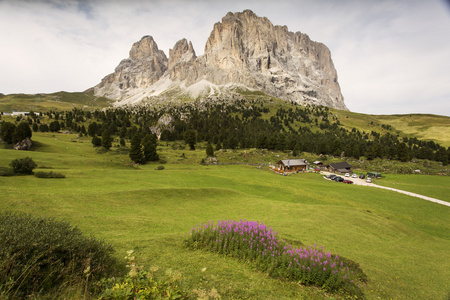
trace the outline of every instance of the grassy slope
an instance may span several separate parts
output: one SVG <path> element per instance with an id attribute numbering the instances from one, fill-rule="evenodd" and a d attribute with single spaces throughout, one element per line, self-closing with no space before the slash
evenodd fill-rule
<path id="1" fill-rule="evenodd" d="M 432 140 L 440 144 L 445 147 L 450 147 L 450 117 L 424 114 L 398 115 L 371 115 L 335 110 L 332 111 L 338 115 L 340 121 L 347 129 L 351 129 L 354 127 L 362 131 L 368 132 L 373 131 L 385 133 L 389 132 L 381 127 L 382 124 L 391 125 L 394 129 L 394 131 L 402 136 L 413 137 L 425 140 Z"/>
<path id="2" fill-rule="evenodd" d="M 203 221 L 223 219 L 238 219 L 259 220 L 272 227 L 282 237 L 308 245 L 315 244 L 324 245 L 325 249 L 359 262 L 371 281 L 363 289 L 369 299 L 386 298 L 412 299 L 443 299 L 449 292 L 450 262 L 446 259 L 450 245 L 450 216 L 448 207 L 392 192 L 357 186 L 350 186 L 323 180 L 318 174 L 300 174 L 286 177 L 275 175 L 265 168 L 261 170 L 250 166 L 203 166 L 196 164 L 204 155 L 204 151 L 174 150 L 160 145 L 160 154 L 169 160 L 163 171 L 155 171 L 155 163 L 137 168 L 131 167 L 128 157 L 114 151 L 97 155 L 88 138 L 79 139 L 74 135 L 35 133 L 33 138 L 40 147 L 28 153 L 0 148 L 0 167 L 6 167 L 13 158 L 31 156 L 39 165 L 66 174 L 66 179 L 40 179 L 33 177 L 0 177 L 0 209 L 26 212 L 68 220 L 86 232 L 108 240 L 118 251 L 117 256 L 122 257 L 127 249 L 136 249 L 138 260 L 145 266 L 155 264 L 165 268 L 170 267 L 183 271 L 186 289 L 215 287 L 224 298 L 287 299 L 297 297 L 308 299 L 320 299 L 326 296 L 321 291 L 271 279 L 238 261 L 208 253 L 188 251 L 182 247 L 183 236 L 195 225 Z M 448 177 L 441 177 L 441 185 L 431 187 L 444 193 L 449 182 Z M 180 158 L 184 152 L 188 159 Z M 206 266 L 207 272 L 200 272 Z M 427 185 L 421 190 L 428 191 Z"/>
<path id="3" fill-rule="evenodd" d="M 107 107 L 110 105 L 110 100 L 103 97 L 95 97 L 92 92 L 80 93 L 56 92 L 58 93 L 46 94 L 38 94 L 34 95 L 24 94 L 12 94 L 0 96 L 0 112 L 25 111 L 46 112 L 50 110 L 59 111 L 70 110 L 73 108 L 83 108 L 88 107 L 93 109 Z"/>

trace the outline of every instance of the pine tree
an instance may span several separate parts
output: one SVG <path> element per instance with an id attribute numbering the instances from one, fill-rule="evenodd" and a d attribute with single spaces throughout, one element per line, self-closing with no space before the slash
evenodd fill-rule
<path id="1" fill-rule="evenodd" d="M 190 146 L 190 150 L 195 150 L 195 146 L 197 138 L 197 133 L 195 130 L 191 129 L 190 129 L 186 131 L 184 135 L 185 142 Z"/>
<path id="2" fill-rule="evenodd" d="M 399 143 L 398 147 L 397 148 L 397 157 L 399 161 L 405 162 L 410 160 L 409 151 L 409 150 L 405 143 Z"/>
<path id="3" fill-rule="evenodd" d="M 159 160 L 159 155 L 157 154 L 156 147 L 157 146 L 156 141 L 156 137 L 153 135 L 148 134 L 142 139 L 141 143 L 143 148 L 143 154 L 146 161 L 155 161 Z"/>
<path id="4" fill-rule="evenodd" d="M 214 151 L 212 145 L 209 143 L 208 142 L 206 149 L 206 156 L 209 157 L 214 157 Z"/>
<path id="5" fill-rule="evenodd" d="M 135 134 L 131 140 L 131 144 L 130 149 L 129 156 L 132 161 L 136 163 L 145 163 L 145 159 L 143 153 L 141 144 L 141 140 L 138 134 Z"/>
<path id="6" fill-rule="evenodd" d="M 102 141 L 101 143 L 103 147 L 104 148 L 108 150 L 112 147 L 112 143 L 113 139 L 111 136 L 110 131 L 107 129 L 103 131 L 102 136 Z"/>

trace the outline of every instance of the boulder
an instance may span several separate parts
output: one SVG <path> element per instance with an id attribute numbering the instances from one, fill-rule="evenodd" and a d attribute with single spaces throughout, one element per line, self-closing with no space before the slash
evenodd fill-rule
<path id="1" fill-rule="evenodd" d="M 31 148 L 32 144 L 32 142 L 30 138 L 27 138 L 15 144 L 13 148 L 16 150 L 29 150 Z"/>

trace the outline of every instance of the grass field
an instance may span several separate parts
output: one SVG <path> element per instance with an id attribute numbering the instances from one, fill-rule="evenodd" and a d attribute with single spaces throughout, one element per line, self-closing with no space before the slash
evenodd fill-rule
<path id="1" fill-rule="evenodd" d="M 362 131 L 369 132 L 374 131 L 384 133 L 390 132 L 381 126 L 384 125 L 389 125 L 393 127 L 394 132 L 403 136 L 411 137 L 415 137 L 419 139 L 430 140 L 437 142 L 442 146 L 446 147 L 450 147 L 450 118 L 446 116 L 424 114 L 398 115 L 369 115 L 346 111 L 332 110 L 339 118 L 340 122 L 348 129 L 356 128 Z"/>
<path id="2" fill-rule="evenodd" d="M 61 111 L 70 110 L 74 107 L 79 109 L 88 107 L 91 109 L 99 109 L 110 106 L 111 100 L 103 97 L 95 97 L 92 92 L 84 93 L 85 92 L 71 93 L 62 91 L 50 94 L 18 94 L 0 95 L 0 112 L 5 112 L 9 113 L 13 111 L 23 111 L 46 112 L 51 110 L 56 111 Z"/>
<path id="3" fill-rule="evenodd" d="M 99 153 L 91 146 L 90 138 L 67 134 L 33 133 L 36 148 L 28 152 L 0 149 L 0 167 L 7 167 L 12 159 L 30 156 L 39 166 L 37 170 L 59 172 L 66 175 L 66 179 L 41 179 L 31 176 L 0 177 L 0 210 L 19 211 L 66 220 L 83 230 L 114 245 L 118 257 L 124 257 L 127 250 L 134 249 L 139 263 L 147 267 L 152 265 L 179 270 L 183 273 L 183 288 L 187 290 L 216 288 L 223 299 L 320 299 L 336 297 L 313 287 L 307 287 L 270 278 L 244 262 L 210 253 L 189 250 L 183 247 L 183 239 L 193 226 L 209 220 L 236 219 L 258 220 L 278 231 L 280 237 L 298 244 L 324 246 L 326 250 L 357 262 L 369 277 L 369 282 L 361 286 L 367 299 L 446 299 L 450 291 L 450 261 L 447 256 L 450 245 L 450 208 L 437 204 L 389 191 L 341 184 L 324 180 L 319 174 L 275 175 L 265 166 L 259 170 L 256 166 L 240 165 L 203 166 L 198 163 L 205 155 L 204 149 L 192 151 L 186 149 L 174 150 L 171 146 L 159 145 L 159 152 L 167 161 L 164 171 L 155 170 L 159 163 L 136 167 L 131 165 L 129 158 L 115 147 L 107 153 Z M 415 184 L 418 192 L 439 198 L 448 197 L 449 177 L 410 176 L 387 175 L 382 184 Z M 219 154 L 219 161 L 232 160 L 233 151 Z M 276 162 L 277 155 L 267 153 L 263 158 L 264 162 Z M 257 160 L 250 151 L 242 160 Z"/>

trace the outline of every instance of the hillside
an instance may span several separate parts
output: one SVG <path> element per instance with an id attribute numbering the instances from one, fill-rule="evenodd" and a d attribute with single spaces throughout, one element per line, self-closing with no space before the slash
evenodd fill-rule
<path id="1" fill-rule="evenodd" d="M 355 130 L 365 134 L 374 132 L 381 135 L 388 134 L 410 139 L 417 143 L 421 140 L 434 142 L 445 148 L 450 147 L 450 118 L 444 116 L 415 114 L 411 115 L 370 115 L 322 107 L 314 113 L 314 106 L 309 107 L 301 116 L 294 117 L 290 112 L 291 117 L 287 117 L 287 111 L 304 111 L 305 107 L 286 102 L 257 91 L 252 91 L 244 89 L 236 89 L 234 100 L 208 99 L 197 101 L 188 98 L 184 102 L 161 100 L 143 106 L 157 114 L 163 114 L 171 108 L 175 110 L 196 108 L 202 110 L 226 106 L 230 107 L 237 104 L 239 108 L 232 113 L 235 118 L 243 119 L 244 115 L 251 116 L 253 108 L 263 111 L 258 117 L 271 123 L 279 123 L 277 131 L 282 129 L 286 131 L 297 130 L 301 127 L 306 128 L 312 132 L 323 132 L 334 123 L 339 124 L 339 127 L 349 131 Z M 112 100 L 104 98 L 96 98 L 91 91 L 82 93 L 72 93 L 62 92 L 51 94 L 39 94 L 33 95 L 17 94 L 0 96 L 0 111 L 4 112 L 33 110 L 37 112 L 47 112 L 51 111 L 58 112 L 69 111 L 75 108 L 90 111 L 109 107 Z M 323 111 L 328 117 L 324 118 L 319 112 Z"/>
<path id="2" fill-rule="evenodd" d="M 210 291 L 214 288 L 223 299 L 302 299 L 349 299 L 346 295 L 328 293 L 318 288 L 272 278 L 256 270 L 254 266 L 234 258 L 199 250 L 193 251 L 185 247 L 183 241 L 193 226 L 212 220 L 244 219 L 263 222 L 277 231 L 280 237 L 296 245 L 322 245 L 328 251 L 358 263 L 370 280 L 360 285 L 366 299 L 415 299 L 445 299 L 449 289 L 442 283 L 449 277 L 450 264 L 445 258 L 450 246 L 448 207 L 393 192 L 366 187 L 341 184 L 325 180 L 318 174 L 310 173 L 280 176 L 270 171 L 268 166 L 230 165 L 208 166 L 198 164 L 205 155 L 204 143 L 194 151 L 189 150 L 180 142 L 159 142 L 158 151 L 166 161 L 164 170 L 156 170 L 160 162 L 137 166 L 131 164 L 125 148 L 116 146 L 117 140 L 109 152 L 92 148 L 91 137 L 72 134 L 35 132 L 32 136 L 36 146 L 29 152 L 0 148 L 0 167 L 4 168 L 14 159 L 29 156 L 39 165 L 36 171 L 57 172 L 67 175 L 65 179 L 42 179 L 31 176 L 0 177 L 0 207 L 1 211 L 28 212 L 34 215 L 68 221 L 88 235 L 103 239 L 115 246 L 115 256 L 122 259 L 128 250 L 134 249 L 138 263 L 147 270 L 152 266 L 157 266 L 164 272 L 168 269 L 181 271 L 183 275 L 181 287 L 195 297 L 194 289 Z M 285 152 L 254 150 L 216 151 L 219 160 L 234 162 L 245 160 L 268 163 L 285 156 Z M 395 180 L 403 178 L 404 187 L 417 183 L 421 193 L 448 195 L 448 176 L 414 176 L 428 180 L 415 181 L 397 174 Z"/>
<path id="3" fill-rule="evenodd" d="M 70 110 L 73 108 L 95 109 L 99 108 L 99 109 L 110 106 L 112 100 L 102 97 L 98 97 L 94 96 L 92 91 L 88 92 L 66 92 L 63 91 L 49 94 L 14 94 L 4 95 L 0 94 L 0 112 L 9 113 L 13 111 L 19 111 L 26 112 L 30 111 L 41 112 L 46 112 L 51 110 L 56 111 Z"/>

